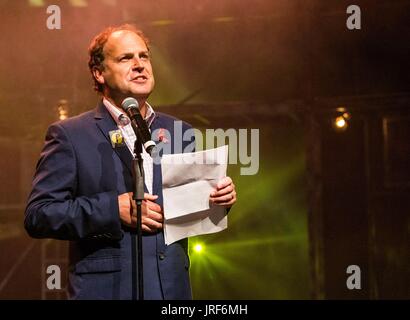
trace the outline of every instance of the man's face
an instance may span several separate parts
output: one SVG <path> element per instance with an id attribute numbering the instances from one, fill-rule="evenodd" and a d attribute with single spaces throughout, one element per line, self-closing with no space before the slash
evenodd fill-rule
<path id="1" fill-rule="evenodd" d="M 104 69 L 95 73 L 98 82 L 104 84 L 104 94 L 111 98 L 118 104 L 125 98 L 130 96 L 143 100 L 147 99 L 154 87 L 154 78 L 148 50 L 144 40 L 132 31 L 121 30 L 111 34 L 104 47 Z"/>

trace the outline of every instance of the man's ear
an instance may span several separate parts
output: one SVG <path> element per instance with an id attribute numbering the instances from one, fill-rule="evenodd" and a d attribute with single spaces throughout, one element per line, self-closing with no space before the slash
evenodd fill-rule
<path id="1" fill-rule="evenodd" d="M 92 72 L 93 75 L 96 80 L 99 84 L 104 84 L 105 82 L 104 78 L 102 74 L 102 71 L 97 67 L 93 67 Z"/>

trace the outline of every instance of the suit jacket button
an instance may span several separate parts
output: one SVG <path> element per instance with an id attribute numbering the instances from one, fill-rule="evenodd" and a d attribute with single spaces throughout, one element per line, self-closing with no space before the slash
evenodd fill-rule
<path id="1" fill-rule="evenodd" d="M 165 258 L 165 255 L 162 253 L 159 254 L 159 259 L 162 260 L 166 259 Z"/>

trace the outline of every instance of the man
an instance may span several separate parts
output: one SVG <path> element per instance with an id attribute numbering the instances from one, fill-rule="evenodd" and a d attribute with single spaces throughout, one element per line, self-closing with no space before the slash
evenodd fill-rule
<path id="1" fill-rule="evenodd" d="M 96 109 L 57 123 L 50 126 L 33 181 L 33 187 L 26 210 L 25 227 L 31 236 L 37 238 L 52 238 L 70 241 L 69 274 L 69 292 L 72 299 L 132 299 L 136 284 L 132 271 L 135 264 L 135 250 L 134 243 L 136 220 L 136 211 L 131 191 L 133 187 L 131 164 L 135 135 L 127 117 L 121 109 L 121 102 L 128 97 L 134 97 L 138 101 L 141 113 L 153 132 L 159 129 L 172 133 L 176 119 L 167 115 L 155 112 L 146 101 L 154 87 L 154 79 L 147 40 L 141 32 L 131 25 L 107 28 L 94 38 L 89 49 L 89 67 L 94 79 L 96 90 L 101 93 L 102 99 Z M 188 240 L 184 239 L 168 246 L 164 244 L 163 226 L 161 166 L 145 155 L 144 159 L 145 181 L 145 191 L 142 209 L 144 292 L 144 299 L 192 299 L 189 276 Z M 226 177 L 220 181 L 210 196 L 211 203 L 229 208 L 236 202 L 235 186 L 230 178 Z M 125 145 L 112 144 L 111 137 L 120 133 L 124 137 Z M 189 124 L 183 123 L 183 132 L 190 128 Z M 189 144 L 183 141 L 183 147 Z"/>

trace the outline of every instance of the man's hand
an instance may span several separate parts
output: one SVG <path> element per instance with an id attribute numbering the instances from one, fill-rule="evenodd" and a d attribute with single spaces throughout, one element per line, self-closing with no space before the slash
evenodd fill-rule
<path id="1" fill-rule="evenodd" d="M 154 202 L 158 197 L 157 195 L 152 195 L 144 192 L 144 199 L 141 206 L 142 210 L 142 230 L 149 233 L 155 232 L 159 229 L 162 229 L 163 215 L 162 209 L 159 205 Z M 118 196 L 119 209 L 120 215 L 120 219 L 123 224 L 130 227 L 136 227 L 137 221 L 136 203 L 132 198 L 132 192 L 128 193 L 125 193 Z"/>
<path id="2" fill-rule="evenodd" d="M 233 183 L 232 179 L 229 177 L 225 177 L 218 182 L 217 187 L 210 195 L 210 201 L 214 204 L 222 206 L 229 208 L 235 203 L 237 199 L 237 195 L 235 190 L 235 186 Z"/>

